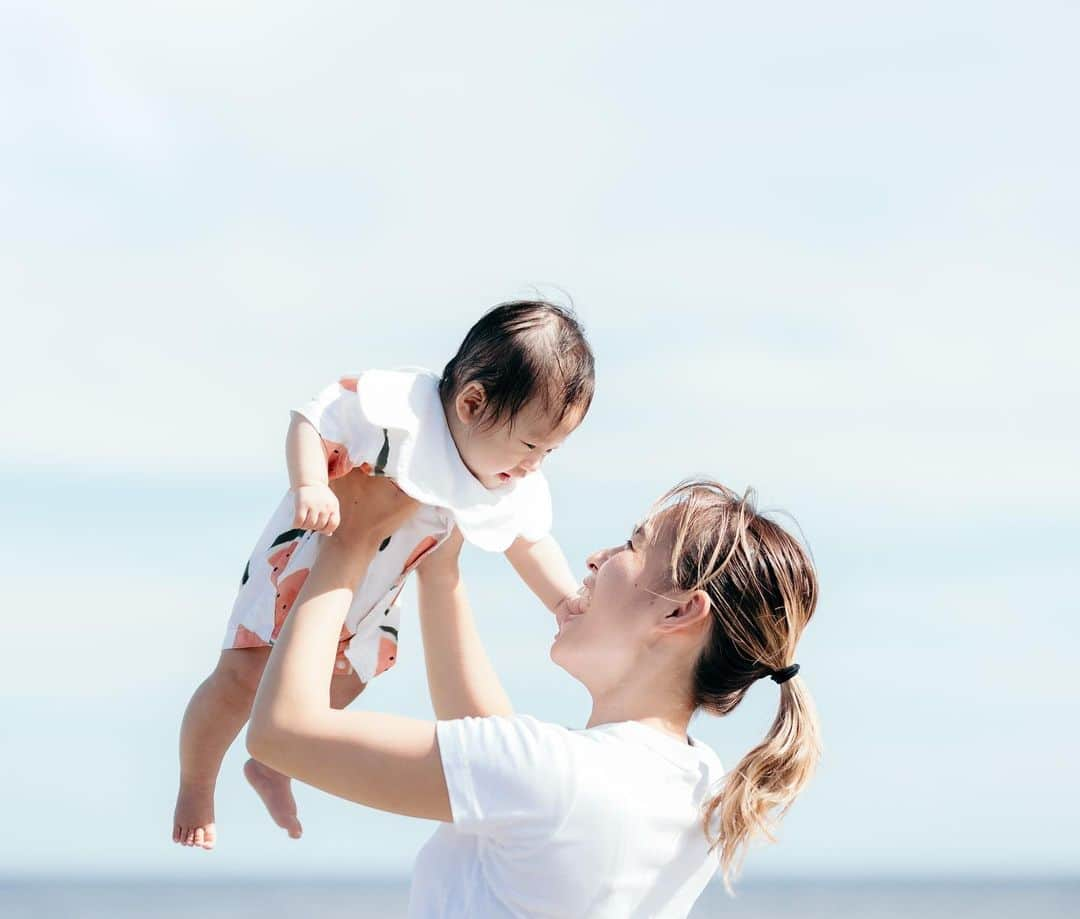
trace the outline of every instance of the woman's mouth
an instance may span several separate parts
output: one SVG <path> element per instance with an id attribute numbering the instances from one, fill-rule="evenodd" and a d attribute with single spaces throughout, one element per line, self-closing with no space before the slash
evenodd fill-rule
<path id="1" fill-rule="evenodd" d="M 591 584 L 587 583 L 583 583 L 579 588 L 576 594 L 571 597 L 566 604 L 567 614 L 563 619 L 560 626 L 572 618 L 584 614 L 590 606 L 592 598 Z"/>

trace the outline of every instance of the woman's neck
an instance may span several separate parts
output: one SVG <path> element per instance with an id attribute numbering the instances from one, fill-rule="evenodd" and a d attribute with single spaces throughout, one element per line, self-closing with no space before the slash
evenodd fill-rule
<path id="1" fill-rule="evenodd" d="M 658 692 L 635 692 L 630 686 L 605 695 L 594 695 L 592 712 L 587 724 L 588 728 L 604 724 L 631 721 L 640 722 L 682 740 L 687 738 L 688 727 L 693 711 L 689 705 Z"/>

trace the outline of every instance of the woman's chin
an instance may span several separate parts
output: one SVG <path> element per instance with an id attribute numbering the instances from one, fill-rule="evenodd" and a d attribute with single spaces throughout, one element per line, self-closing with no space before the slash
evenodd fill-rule
<path id="1" fill-rule="evenodd" d="M 562 666 L 560 659 L 560 635 L 558 632 L 554 637 L 551 645 L 549 649 L 549 656 L 552 661 L 558 665 Z"/>
<path id="2" fill-rule="evenodd" d="M 584 684 L 581 673 L 580 660 L 580 654 L 576 654 L 572 642 L 568 638 L 565 632 L 560 631 L 556 636 L 549 650 L 549 656 L 551 661 L 573 678 Z"/>
<path id="3" fill-rule="evenodd" d="M 561 630 L 555 636 L 549 651 L 549 656 L 553 663 L 565 670 L 573 676 L 573 672 L 567 667 L 567 648 L 564 634 Z"/>

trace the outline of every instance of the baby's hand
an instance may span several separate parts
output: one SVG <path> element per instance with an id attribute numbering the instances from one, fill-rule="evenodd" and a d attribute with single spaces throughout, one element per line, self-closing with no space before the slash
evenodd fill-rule
<path id="1" fill-rule="evenodd" d="M 295 501 L 294 527 L 330 535 L 336 530 L 340 523 L 340 512 L 338 498 L 327 484 L 300 485 L 293 490 Z"/>
<path id="2" fill-rule="evenodd" d="M 581 598 L 579 589 L 578 593 L 568 595 L 564 597 L 559 602 L 553 611 L 557 622 L 560 625 L 570 616 L 581 612 Z"/>

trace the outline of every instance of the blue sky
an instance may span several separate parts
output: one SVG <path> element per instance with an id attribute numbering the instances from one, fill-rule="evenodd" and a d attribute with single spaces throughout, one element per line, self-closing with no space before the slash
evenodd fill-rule
<path id="1" fill-rule="evenodd" d="M 348 370 L 415 363 L 440 368 L 485 306 L 538 288 L 572 294 L 598 355 L 598 395 L 586 424 L 550 462 L 558 535 L 572 558 L 620 539 L 654 496 L 683 475 L 709 474 L 797 517 L 820 565 L 823 599 L 800 656 L 822 715 L 827 751 L 818 777 L 785 821 L 780 845 L 751 855 L 749 873 L 790 875 L 1073 873 L 1078 862 L 1074 654 L 1080 634 L 1073 580 L 1080 519 L 1076 302 L 1080 144 L 1069 92 L 1080 76 L 1071 45 L 1080 17 L 1069 4 L 709 4 L 416 4 L 370 11 L 350 5 L 86 4 L 7 4 L 0 16 L 0 297 L 6 322 L 0 479 L 10 520 L 0 535 L 7 597 L 0 668 L 6 755 L 0 762 L 8 822 L 0 862 L 9 871 L 205 876 L 405 873 L 429 827 L 300 792 L 306 838 L 295 845 L 271 825 L 239 776 L 240 747 L 227 758 L 219 789 L 220 848 L 210 856 L 169 845 L 178 722 L 190 692 L 211 667 L 244 558 L 285 483 L 281 447 L 288 407 Z M 585 693 L 546 659 L 552 625 L 500 558 L 470 553 L 466 573 L 485 639 L 519 709 L 573 726 L 587 716 Z M 777 701 L 772 684 L 756 687 L 737 714 L 695 726 L 730 764 L 764 734 Z M 416 628 L 405 626 L 400 663 L 361 702 L 420 715 L 428 711 Z"/>

